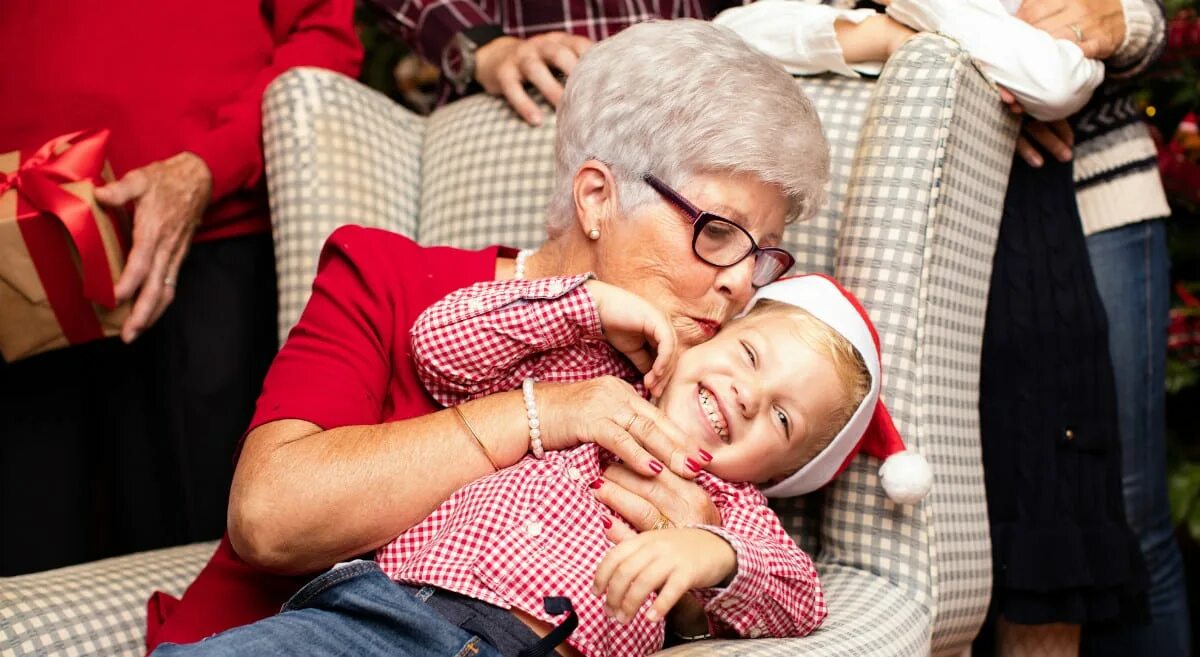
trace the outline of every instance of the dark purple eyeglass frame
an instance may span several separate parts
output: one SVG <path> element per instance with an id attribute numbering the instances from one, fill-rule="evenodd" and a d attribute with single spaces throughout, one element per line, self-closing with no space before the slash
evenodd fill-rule
<path id="1" fill-rule="evenodd" d="M 752 286 L 759 288 L 776 280 L 784 274 L 794 265 L 795 259 L 786 249 L 774 247 L 760 247 L 749 231 L 735 221 L 707 211 L 702 211 L 680 194 L 654 175 L 648 173 L 643 175 L 643 180 L 664 198 L 684 212 L 691 220 L 693 227 L 692 247 L 695 255 L 706 263 L 715 267 L 724 268 L 736 265 L 752 254 L 756 257 Z M 750 246 L 747 252 L 731 263 L 723 264 L 714 263 L 699 253 L 696 247 L 697 242 L 703 228 L 712 221 L 719 221 L 734 227 L 743 233 L 749 240 Z M 760 270 L 758 257 L 765 255 L 770 262 L 779 265 L 779 272 L 771 277 L 772 269 L 764 268 Z"/>

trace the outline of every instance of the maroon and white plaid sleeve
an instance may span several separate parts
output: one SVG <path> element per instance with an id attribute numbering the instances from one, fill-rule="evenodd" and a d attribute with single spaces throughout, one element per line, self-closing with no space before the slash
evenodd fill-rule
<path id="1" fill-rule="evenodd" d="M 602 338 L 599 317 L 591 296 L 583 284 L 592 277 L 585 275 L 527 280 L 487 281 L 456 291 L 423 312 L 411 330 L 413 359 L 423 384 L 434 399 L 446 407 L 493 393 L 519 389 L 524 378 L 532 377 L 540 381 L 577 380 L 610 374 L 627 378 L 629 371 Z"/>
<path id="2" fill-rule="evenodd" d="M 724 498 L 723 503 L 717 503 L 725 526 L 696 525 L 723 537 L 733 548 L 737 556 L 737 572 L 727 588 L 698 589 L 692 592 L 702 601 L 714 636 L 765 637 L 779 638 L 805 636 L 818 628 L 828 612 L 816 569 L 811 557 L 796 545 L 758 490 L 749 484 L 733 484 L 712 478 L 716 486 L 725 489 L 722 495 L 714 496 L 714 501 Z"/>
<path id="3" fill-rule="evenodd" d="M 440 66 L 443 48 L 455 34 L 477 26 L 496 24 L 496 18 L 482 5 L 471 0 L 368 0 L 376 7 L 381 27 L 401 40 L 427 61 Z"/>

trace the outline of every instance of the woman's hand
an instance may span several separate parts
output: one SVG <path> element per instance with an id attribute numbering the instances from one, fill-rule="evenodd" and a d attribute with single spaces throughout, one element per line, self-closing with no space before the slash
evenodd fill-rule
<path id="1" fill-rule="evenodd" d="M 634 534 L 668 526 L 707 525 L 719 526 L 723 523 L 720 514 L 707 493 L 694 482 L 666 473 L 650 479 L 626 464 L 613 464 L 607 468 L 594 491 L 595 497 L 626 522 L 615 522 L 608 532 L 610 540 L 620 541 Z M 699 459 L 693 458 L 694 469 L 689 464 L 689 470 L 697 472 L 708 462 L 703 456 Z"/>
<path id="2" fill-rule="evenodd" d="M 1034 145 L 1035 142 L 1061 162 L 1068 162 L 1073 156 L 1074 135 L 1070 124 L 1065 120 L 1044 122 L 1029 118 L 1022 126 L 1022 134 L 1018 136 L 1016 148 L 1021 157 L 1032 167 L 1039 168 L 1044 162 L 1042 155 Z M 1024 109 L 1013 93 L 1003 87 L 997 87 L 1002 100 L 1016 116 L 1023 114 Z"/>
<path id="3" fill-rule="evenodd" d="M 688 437 L 656 407 L 643 398 L 629 383 L 611 375 L 575 383 L 538 383 L 535 390 L 539 413 L 542 446 L 548 450 L 566 449 L 585 443 L 595 443 L 612 452 L 637 473 L 652 478 L 670 473 L 664 471 L 664 464 L 673 472 L 683 477 L 693 478 L 700 468 L 692 467 L 702 456 L 696 442 Z"/>
<path id="4" fill-rule="evenodd" d="M 645 375 L 645 385 L 655 398 L 661 396 L 666 381 L 673 370 L 677 358 L 676 337 L 674 330 L 665 314 L 645 300 L 633 293 L 613 285 L 593 279 L 584 284 L 594 300 L 604 336 L 613 347 L 627 356 L 634 365 Z"/>
<path id="5" fill-rule="evenodd" d="M 1016 17 L 1056 38 L 1065 39 L 1076 42 L 1087 58 L 1104 60 L 1111 57 L 1124 41 L 1126 29 L 1124 11 L 1120 0 L 1023 0 Z"/>
<path id="6" fill-rule="evenodd" d="M 658 592 L 657 598 L 647 613 L 647 620 L 655 622 L 666 617 L 682 596 L 692 589 L 716 586 L 732 576 L 737 566 L 736 552 L 726 541 L 715 534 L 700 528 L 672 528 L 633 536 L 622 541 L 608 552 L 597 567 L 593 588 L 594 594 L 606 597 L 605 610 L 624 624 L 633 618 L 652 592 Z"/>

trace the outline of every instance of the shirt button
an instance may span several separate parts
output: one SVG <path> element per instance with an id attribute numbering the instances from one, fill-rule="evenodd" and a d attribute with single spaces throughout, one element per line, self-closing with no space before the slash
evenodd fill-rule
<path id="1" fill-rule="evenodd" d="M 748 635 L 750 638 L 754 638 L 756 639 L 762 637 L 763 633 L 762 629 L 756 627 L 751 629 Z"/>
<path id="2" fill-rule="evenodd" d="M 567 473 L 568 477 L 573 481 L 578 481 L 582 475 L 580 471 L 577 467 L 571 466 L 573 467 L 568 468 Z"/>
<path id="3" fill-rule="evenodd" d="M 536 537 L 541 535 L 543 530 L 543 526 L 541 522 L 536 521 L 532 521 L 526 525 L 526 531 L 528 535 L 532 537 Z"/>
<path id="4" fill-rule="evenodd" d="M 468 309 L 473 312 L 478 312 L 484 310 L 485 307 L 482 301 L 478 300 L 472 300 L 468 302 Z"/>
<path id="5" fill-rule="evenodd" d="M 724 609 L 732 609 L 736 604 L 735 600 L 728 598 L 722 601 L 721 606 Z"/>
<path id="6" fill-rule="evenodd" d="M 554 296 L 558 296 L 562 294 L 564 290 L 564 287 L 561 281 L 557 281 L 549 285 L 548 291 L 550 295 Z"/>

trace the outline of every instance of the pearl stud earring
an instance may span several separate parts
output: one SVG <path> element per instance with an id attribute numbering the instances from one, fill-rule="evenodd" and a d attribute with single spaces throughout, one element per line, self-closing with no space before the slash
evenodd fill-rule
<path id="1" fill-rule="evenodd" d="M 594 228 L 589 231 L 588 236 L 591 240 L 598 240 L 600 236 L 600 230 Z"/>

